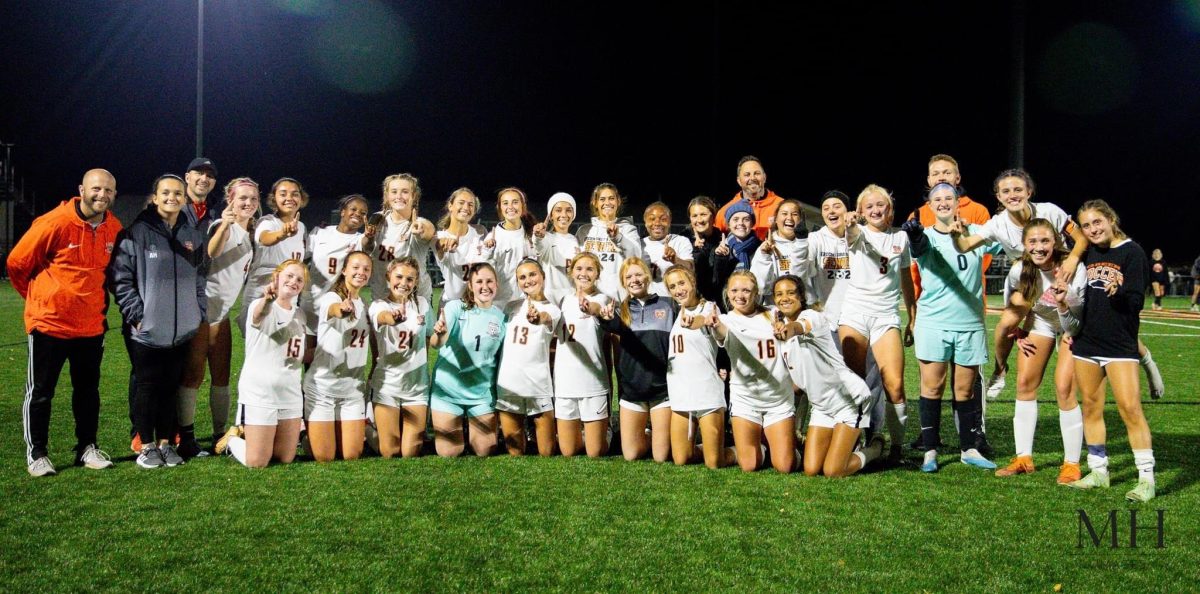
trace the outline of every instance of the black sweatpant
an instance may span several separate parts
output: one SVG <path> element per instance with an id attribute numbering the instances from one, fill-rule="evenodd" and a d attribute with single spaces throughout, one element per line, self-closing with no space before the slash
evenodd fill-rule
<path id="1" fill-rule="evenodd" d="M 130 411 L 134 426 L 143 444 L 154 443 L 158 440 L 173 439 L 177 429 L 176 399 L 189 346 L 186 342 L 175 347 L 161 348 L 150 347 L 128 339 L 126 343 L 133 369 L 133 398 Z"/>
<path id="2" fill-rule="evenodd" d="M 98 386 L 104 345 L 104 335 L 82 338 L 57 338 L 34 330 L 28 337 L 28 359 L 26 392 L 23 409 L 24 435 L 27 447 L 27 463 L 47 455 L 51 404 L 64 363 L 70 362 L 69 370 L 72 387 L 72 407 L 75 420 L 76 451 L 81 452 L 83 448 L 96 443 L 100 403 Z"/>

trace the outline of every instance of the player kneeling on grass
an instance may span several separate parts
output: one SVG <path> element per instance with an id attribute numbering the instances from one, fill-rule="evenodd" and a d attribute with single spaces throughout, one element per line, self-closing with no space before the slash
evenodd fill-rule
<path id="1" fill-rule="evenodd" d="M 465 287 L 459 300 L 449 301 L 443 308 L 429 341 L 430 346 L 439 348 L 437 361 L 434 367 L 430 402 L 437 454 L 444 457 L 457 457 L 464 452 L 464 416 L 469 426 L 469 437 L 475 456 L 489 456 L 496 445 L 497 431 L 493 405 L 496 393 L 496 372 L 504 341 L 505 315 L 493 302 L 499 292 L 495 269 L 488 263 L 470 264 L 464 277 Z"/>
<path id="2" fill-rule="evenodd" d="M 610 304 L 601 311 L 602 327 L 618 337 L 620 346 L 616 367 L 620 400 L 620 430 L 622 451 L 626 460 L 635 460 L 650 453 L 656 462 L 666 462 L 670 456 L 671 438 L 670 434 L 671 412 L 666 379 L 669 337 L 677 311 L 673 301 L 650 292 L 652 277 L 649 267 L 640 257 L 627 257 L 621 265 L 619 278 L 626 297 L 618 305 Z M 650 426 L 650 440 L 645 431 L 648 422 Z"/>
<path id="3" fill-rule="evenodd" d="M 304 378 L 304 400 L 309 452 L 319 462 L 331 461 L 339 454 L 346 460 L 357 459 L 363 451 L 366 414 L 365 384 L 363 377 L 369 357 L 367 345 L 370 329 L 367 310 L 359 292 L 370 282 L 372 259 L 366 252 L 355 251 L 348 254 L 331 291 L 319 297 L 314 304 L 318 317 L 316 345 L 311 364 Z"/>
<path id="4" fill-rule="evenodd" d="M 769 446 L 772 466 L 780 473 L 791 473 L 796 464 L 794 401 L 793 384 L 782 354 L 783 342 L 776 337 L 771 315 L 759 305 L 758 285 L 754 275 L 746 269 L 731 273 L 726 288 L 726 300 L 730 313 L 721 315 L 711 314 L 708 320 L 719 344 L 727 350 L 731 361 L 730 388 L 730 410 L 736 456 L 740 467 L 747 472 L 757 470 L 766 455 L 761 446 L 764 435 Z"/>
<path id="5" fill-rule="evenodd" d="M 983 457 L 977 449 L 978 438 L 982 431 L 982 395 L 975 396 L 973 387 L 978 378 L 979 369 L 987 360 L 986 331 L 984 325 L 982 278 L 982 256 L 977 249 L 960 254 L 954 242 L 964 231 L 958 216 L 959 194 L 953 185 L 941 183 L 930 190 L 928 202 L 936 218 L 934 227 L 926 229 L 915 218 L 905 222 L 902 228 L 908 235 L 911 253 L 919 268 L 923 289 L 917 303 L 917 313 L 914 332 L 916 357 L 920 364 L 921 394 L 919 409 L 923 445 L 927 447 L 921 471 L 936 472 L 941 415 L 941 401 L 950 365 L 955 365 L 952 388 L 959 415 L 960 459 L 964 464 L 994 470 L 995 464 Z"/>
<path id="6" fill-rule="evenodd" d="M 724 396 L 724 384 L 719 374 L 717 360 L 719 351 L 715 338 L 706 323 L 718 306 L 713 302 L 704 300 L 699 294 L 696 279 L 691 269 L 673 265 L 664 275 L 664 284 L 676 302 L 680 312 L 671 329 L 666 377 L 671 409 L 671 452 L 675 464 L 682 465 L 701 460 L 712 469 L 734 464 L 734 452 L 724 447 L 726 402 Z M 697 425 L 701 439 L 701 448 L 696 448 Z"/>
<path id="7" fill-rule="evenodd" d="M 306 327 L 304 315 L 296 303 L 308 280 L 308 271 L 300 260 L 289 259 L 277 266 L 261 297 L 253 301 L 249 308 L 244 361 L 238 384 L 238 402 L 236 423 L 215 446 L 217 453 L 229 453 L 246 467 L 263 468 L 273 459 L 288 464 L 296 457 L 304 399 L 301 389 Z"/>
<path id="8" fill-rule="evenodd" d="M 1087 283 L 1078 332 L 1072 331 L 1075 379 L 1083 397 L 1084 435 L 1087 443 L 1090 474 L 1068 486 L 1083 489 L 1109 486 L 1108 459 L 1106 449 L 1106 429 L 1103 413 L 1105 397 L 1104 378 L 1110 383 L 1122 419 L 1125 424 L 1139 477 L 1137 486 L 1125 495 L 1130 502 L 1145 502 L 1155 497 L 1154 461 L 1150 429 L 1142 409 L 1139 381 L 1138 332 L 1145 291 L 1149 278 L 1146 255 L 1140 246 L 1128 238 L 1120 228 L 1118 215 L 1102 200 L 1092 200 L 1082 205 L 1078 214 L 1081 227 L 1090 244 L 1084 257 L 1087 275 Z"/>
<path id="9" fill-rule="evenodd" d="M 532 417 L 535 429 L 537 448 L 540 456 L 552 456 L 555 448 L 555 421 L 553 413 L 553 385 L 550 366 L 550 344 L 554 337 L 554 331 L 562 316 L 559 308 L 547 301 L 544 292 L 546 279 L 541 265 L 536 259 L 524 258 L 515 269 L 516 286 L 526 298 L 510 302 L 506 310 L 507 325 L 497 384 L 496 405 L 507 452 L 514 456 L 523 455 L 526 448 L 525 417 Z"/>
<path id="10" fill-rule="evenodd" d="M 783 357 L 790 373 L 791 381 L 807 393 L 811 409 L 803 459 L 805 475 L 815 476 L 823 472 L 828 477 L 842 477 L 855 473 L 880 456 L 883 446 L 883 436 L 876 434 L 868 446 L 859 450 L 855 448 L 862 430 L 868 426 L 871 392 L 864 380 L 846 366 L 823 316 L 818 312 L 808 309 L 802 281 L 797 276 L 785 275 L 774 281 L 772 295 L 777 311 L 774 327 L 776 337 L 784 342 Z"/>
<path id="11" fill-rule="evenodd" d="M 1077 308 L 1081 304 L 1086 281 L 1086 271 L 1080 262 L 1070 276 L 1064 268 L 1070 264 L 1062 240 L 1051 221 L 1038 218 L 1028 221 L 1023 230 L 1023 254 L 1010 270 L 1005 293 L 1010 295 L 1005 314 L 1010 319 L 1025 320 L 1031 313 L 1032 325 L 1028 330 L 1016 328 L 1017 360 L 1017 391 L 1013 421 L 1015 456 L 1009 465 L 996 471 L 996 475 L 1002 477 L 1035 472 L 1032 456 L 1035 431 L 1038 418 L 1037 392 L 1043 380 L 1045 370 L 1057 343 L 1059 354 L 1054 374 L 1054 380 L 1065 457 L 1058 478 L 1059 485 L 1069 483 L 1081 478 L 1079 464 L 1083 435 L 1083 417 L 1075 394 L 1074 367 L 1070 338 L 1065 335 L 1061 316 L 1070 314 L 1067 305 Z M 1059 280 L 1066 287 L 1060 315 L 1059 300 L 1055 290 Z"/>
<path id="12" fill-rule="evenodd" d="M 391 261 L 387 266 L 385 281 L 388 288 L 388 297 L 374 300 L 369 311 L 376 337 L 378 360 L 369 380 L 380 452 L 384 458 L 419 456 L 424 440 L 428 411 L 428 371 L 427 338 L 433 329 L 435 317 L 426 298 L 419 296 L 420 264 L 412 256 L 404 256 Z"/>
<path id="13" fill-rule="evenodd" d="M 596 286 L 602 270 L 599 257 L 589 251 L 577 255 L 567 268 L 576 293 L 562 300 L 562 318 L 554 362 L 555 414 L 560 453 L 565 457 L 575 456 L 580 450 L 581 443 L 588 457 L 596 458 L 605 454 L 610 446 L 609 419 L 610 372 L 605 362 L 603 332 L 597 319 L 602 308 L 609 305 L 612 300 Z"/>

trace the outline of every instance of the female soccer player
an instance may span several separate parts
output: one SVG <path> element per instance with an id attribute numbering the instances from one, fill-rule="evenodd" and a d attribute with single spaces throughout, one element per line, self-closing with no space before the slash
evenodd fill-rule
<path id="1" fill-rule="evenodd" d="M 616 367 L 620 400 L 620 431 L 623 457 L 630 462 L 651 453 L 655 462 L 666 462 L 670 457 L 671 435 L 671 411 L 666 379 L 669 337 L 678 310 L 673 301 L 650 292 L 652 274 L 649 266 L 641 258 L 629 257 L 622 263 L 620 276 L 626 296 L 617 306 L 605 308 L 601 315 L 603 328 L 619 337 L 620 347 Z M 650 426 L 649 441 L 645 432 L 648 422 Z"/>
<path id="2" fill-rule="evenodd" d="M 526 258 L 534 256 L 533 231 L 536 222 L 528 209 L 525 193 L 515 187 L 507 187 L 498 192 L 496 205 L 497 213 L 501 220 L 485 239 L 484 248 L 488 259 L 497 270 L 499 286 L 495 302 L 503 309 L 510 301 L 521 298 L 522 293 L 516 283 L 516 267 Z"/>
<path id="3" fill-rule="evenodd" d="M 537 257 L 545 272 L 545 295 L 551 304 L 561 304 L 563 299 L 574 294 L 574 289 L 568 274 L 568 267 L 571 261 L 580 251 L 579 243 L 575 236 L 569 233 L 569 227 L 575 218 L 576 208 L 575 200 L 570 194 L 559 192 L 551 196 L 547 204 L 547 219 L 534 227 L 534 246 Z"/>
<path id="4" fill-rule="evenodd" d="M 614 184 L 602 183 L 594 188 L 591 199 L 592 222 L 579 227 L 576 234 L 582 251 L 596 254 L 603 267 L 598 285 L 599 290 L 613 299 L 621 299 L 619 272 L 620 266 L 626 257 L 642 257 L 641 242 L 636 228 L 629 218 L 617 218 L 624 201 Z"/>
<path id="5" fill-rule="evenodd" d="M 177 431 L 176 400 L 190 341 L 205 318 L 207 303 L 203 264 L 205 260 L 205 234 L 178 215 L 187 202 L 184 180 L 167 173 L 156 179 L 152 187 L 151 201 L 120 238 L 110 265 L 110 286 L 126 326 L 126 343 L 133 369 L 131 413 L 136 433 L 142 444 L 136 464 L 144 468 L 171 467 L 184 463 L 171 443 Z"/>
<path id="6" fill-rule="evenodd" d="M 757 281 L 749 270 L 737 270 L 730 275 L 726 290 L 728 314 L 710 316 L 709 324 L 716 334 L 718 344 L 728 351 L 732 366 L 730 377 L 730 410 L 737 461 L 742 470 L 749 472 L 757 469 L 763 461 L 764 453 L 760 448 L 764 434 L 770 449 L 771 463 L 777 472 L 789 473 L 793 470 L 798 456 L 795 450 L 795 429 L 793 384 L 787 366 L 782 357 L 782 342 L 776 337 L 771 314 L 760 306 Z"/>
<path id="7" fill-rule="evenodd" d="M 524 300 L 510 302 L 506 310 L 507 325 L 504 346 L 498 375 L 496 408 L 500 415 L 500 423 L 508 454 L 515 456 L 523 455 L 526 448 L 524 424 L 527 417 L 533 417 L 538 451 L 541 456 L 553 456 L 555 444 L 555 420 L 553 414 L 553 386 L 550 364 L 550 347 L 561 313 L 559 307 L 547 301 L 544 293 L 545 277 L 541 264 L 535 259 L 526 259 L 517 266 L 515 273 L 516 285 L 525 296 Z"/>
<path id="8" fill-rule="evenodd" d="M 773 294 L 771 289 L 776 279 L 786 275 L 793 275 L 803 279 L 808 277 L 807 264 L 808 240 L 808 230 L 803 226 L 801 203 L 796 200 L 788 199 L 780 203 L 772 227 L 766 239 L 755 252 L 750 268 L 758 280 L 765 301 L 770 305 Z"/>
<path id="9" fill-rule="evenodd" d="M 364 237 L 363 250 L 372 253 L 373 271 L 370 285 L 373 299 L 381 299 L 391 294 L 387 276 L 388 265 L 395 259 L 410 256 L 420 265 L 416 295 L 432 302 L 432 282 L 426 269 L 430 247 L 436 233 L 435 225 L 417 214 L 421 193 L 418 179 L 410 173 L 392 174 L 383 180 L 382 187 L 383 194 L 381 211 L 370 218 L 370 226 L 375 228 L 375 233 Z"/>
<path id="10" fill-rule="evenodd" d="M 1105 396 L 1104 379 L 1110 384 L 1128 435 L 1139 477 L 1137 486 L 1126 494 L 1126 500 L 1145 503 L 1155 497 L 1154 459 L 1149 426 L 1142 410 L 1139 384 L 1137 339 L 1139 327 L 1139 313 L 1142 308 L 1148 276 L 1145 253 L 1139 245 L 1128 238 L 1119 227 L 1119 217 L 1107 203 L 1101 200 L 1092 200 L 1085 203 L 1078 212 L 1081 228 L 1089 243 L 1084 259 L 1087 272 L 1087 287 L 1079 320 L 1080 325 L 1073 342 L 1075 380 L 1083 396 L 1084 434 L 1087 443 L 1089 474 L 1069 486 L 1084 489 L 1109 486 L 1108 460 L 1106 449 L 1106 431 L 1103 413 Z"/>
<path id="11" fill-rule="evenodd" d="M 994 469 L 995 465 L 978 452 L 978 436 L 982 431 L 982 399 L 973 395 L 980 367 L 987 359 L 986 330 L 984 326 L 982 256 L 978 251 L 959 253 L 953 239 L 963 231 L 958 217 L 959 193 L 952 184 L 938 183 L 930 190 L 928 202 L 936 220 L 934 228 L 923 228 L 917 217 L 905 222 L 901 229 L 907 234 L 912 255 L 917 263 L 923 287 L 917 306 L 914 353 L 919 361 L 921 384 L 919 411 L 922 439 L 926 451 L 921 469 L 925 472 L 937 472 L 937 448 L 940 442 L 941 401 L 948 375 L 953 378 L 952 391 L 959 415 L 960 458 L 963 463 L 980 468 Z M 965 231 L 974 232 L 973 225 Z M 955 367 L 950 375 L 950 365 Z"/>
<path id="12" fill-rule="evenodd" d="M 306 427 L 310 452 L 318 462 L 332 461 L 339 453 L 344 460 L 357 459 L 362 454 L 366 414 L 364 373 L 369 359 L 367 346 L 370 327 L 367 310 L 359 293 L 370 281 L 372 261 L 369 254 L 355 250 L 348 255 L 331 290 L 318 298 L 315 303 L 318 319 L 315 348 L 311 364 L 303 380 Z"/>
<path id="13" fill-rule="evenodd" d="M 610 305 L 612 299 L 598 290 L 596 284 L 601 274 L 602 268 L 598 255 L 584 251 L 573 259 L 570 268 L 571 278 L 575 286 L 575 296 L 564 299 L 554 362 L 554 403 L 560 453 L 567 458 L 579 453 L 581 442 L 589 458 L 596 458 L 605 454 L 609 446 L 608 428 L 610 385 L 611 374 L 604 357 L 604 333 L 597 318 L 603 308 Z"/>
<path id="14" fill-rule="evenodd" d="M 286 259 L 305 260 L 308 251 L 306 229 L 299 216 L 300 209 L 307 205 L 309 196 L 297 180 L 285 177 L 275 181 L 265 201 L 273 213 L 262 217 L 254 223 L 255 248 L 248 279 L 242 298 L 241 312 L 236 320 L 244 332 L 249 304 L 262 295 L 276 267 Z"/>
<path id="15" fill-rule="evenodd" d="M 496 422 L 493 405 L 496 398 L 496 373 L 505 337 L 506 314 L 493 303 L 499 289 L 495 270 L 489 263 L 473 263 L 468 268 L 461 300 L 452 300 L 443 307 L 429 342 L 430 346 L 439 348 L 437 361 L 434 367 L 430 402 L 437 454 L 444 457 L 458 457 L 464 451 L 463 418 L 468 422 L 471 447 L 477 457 L 489 456 L 496 445 Z"/>
<path id="16" fill-rule="evenodd" d="M 452 192 L 446 204 L 446 214 L 437 222 L 438 232 L 435 246 L 435 257 L 444 278 L 444 283 L 440 299 L 443 306 L 451 300 L 462 298 L 466 287 L 464 277 L 466 272 L 473 264 L 486 261 L 489 257 L 484 248 L 484 232 L 482 228 L 472 223 L 480 207 L 479 198 L 468 188 L 462 187 Z"/>
<path id="17" fill-rule="evenodd" d="M 907 234 L 891 227 L 895 208 L 890 193 L 878 185 L 870 184 L 857 197 L 857 212 L 845 215 L 853 218 L 847 228 L 846 235 L 850 263 L 849 284 L 843 299 L 839 325 L 839 336 L 845 363 L 861 377 L 867 377 L 867 349 L 871 350 L 878 365 L 887 397 L 886 420 L 893 452 L 903 443 L 907 415 L 904 383 L 904 343 L 911 343 L 915 309 Z M 903 342 L 900 333 L 900 320 L 897 310 L 902 297 L 908 316 Z M 858 224 L 858 220 L 865 220 L 865 225 Z"/>
<path id="18" fill-rule="evenodd" d="M 717 208 L 714 202 L 707 196 L 697 196 L 688 204 L 688 211 L 690 227 L 688 239 L 692 244 L 694 269 L 696 280 L 696 287 L 703 299 L 720 307 L 723 284 L 717 281 L 713 266 L 715 249 L 723 243 L 724 237 L 714 226 L 714 218 Z"/>
<path id="19" fill-rule="evenodd" d="M 328 293 L 336 279 L 340 277 L 340 272 L 347 255 L 353 252 L 363 251 L 364 237 L 362 230 L 366 222 L 369 209 L 368 201 L 358 193 L 341 197 L 337 204 L 339 219 L 338 225 L 319 227 L 313 231 L 308 242 L 308 247 L 311 255 L 308 291 L 301 296 L 301 306 L 309 326 L 309 348 L 313 349 L 318 317 L 313 305 L 322 296 Z M 370 225 L 369 232 L 374 235 L 375 227 Z"/>
<path id="20" fill-rule="evenodd" d="M 263 296 L 250 305 L 245 348 L 245 358 L 239 380 L 237 423 L 217 444 L 217 453 L 228 452 L 243 465 L 253 468 L 266 467 L 272 459 L 287 464 L 295 458 L 299 438 L 304 401 L 301 389 L 306 327 L 303 313 L 293 301 L 304 291 L 308 270 L 300 260 L 285 260 L 275 270 Z"/>
<path id="21" fill-rule="evenodd" d="M 245 285 L 254 247 L 250 237 L 252 222 L 259 209 L 259 189 L 257 183 L 246 176 L 232 179 L 225 187 L 225 207 L 218 220 L 212 222 L 206 230 L 209 236 L 206 249 L 210 260 L 207 276 L 206 290 L 208 323 L 206 340 L 193 340 L 179 393 L 180 401 L 195 402 L 198 388 L 203 381 L 206 363 L 211 372 L 210 403 L 214 441 L 225 434 L 229 411 L 229 389 L 232 343 L 229 313 Z M 194 429 L 187 431 L 193 420 L 181 418 L 179 453 L 186 458 L 207 454 L 195 443 Z M 179 406 L 179 413 L 194 412 L 194 406 Z"/>
<path id="22" fill-rule="evenodd" d="M 864 381 L 846 366 L 823 316 L 818 312 L 807 308 L 805 289 L 799 276 L 785 275 L 773 282 L 773 297 L 778 313 L 775 324 L 776 337 L 784 341 L 783 358 L 788 367 L 792 382 L 805 391 L 811 406 L 809 424 L 803 459 L 805 475 L 815 476 L 823 472 L 828 477 L 842 477 L 855 473 L 880 456 L 883 444 L 882 436 L 874 435 L 868 446 L 856 451 L 855 446 L 863 429 L 869 425 L 870 390 Z"/>
<path id="23" fill-rule="evenodd" d="M 375 299 L 370 306 L 369 314 L 375 334 L 378 359 L 370 378 L 370 384 L 375 422 L 379 437 L 380 454 L 387 459 L 399 455 L 407 458 L 419 456 L 424 440 L 428 411 L 428 372 L 427 337 L 432 331 L 435 317 L 428 300 L 419 295 L 420 263 L 413 256 L 401 256 L 390 261 L 386 275 L 389 289 L 388 297 Z"/>
<path id="24" fill-rule="evenodd" d="M 725 211 L 729 233 L 714 250 L 714 259 L 715 281 L 727 281 L 734 270 L 750 270 L 753 257 L 762 242 L 755 233 L 755 217 L 753 209 L 743 201 L 732 205 Z"/>
<path id="25" fill-rule="evenodd" d="M 671 451 L 674 462 L 679 466 L 701 459 L 712 469 L 730 465 L 733 457 L 724 447 L 726 402 L 724 396 L 724 384 L 718 372 L 718 349 L 715 338 L 705 323 L 717 311 L 716 304 L 701 297 L 697 290 L 697 283 L 692 270 L 676 266 L 668 269 L 664 277 L 667 288 L 676 302 L 680 312 L 671 329 L 666 377 L 671 410 Z M 697 424 L 702 442 L 702 450 L 694 447 Z"/>
<path id="26" fill-rule="evenodd" d="M 645 261 L 652 274 L 650 292 L 665 298 L 669 297 L 663 279 L 665 270 L 675 265 L 693 268 L 693 247 L 691 242 L 685 237 L 671 233 L 671 225 L 672 215 L 670 209 L 665 203 L 658 201 L 645 208 L 643 219 L 648 236 L 643 239 L 643 250 Z"/>
<path id="27" fill-rule="evenodd" d="M 1026 224 L 1023 231 L 1023 252 L 1020 260 L 1013 264 L 1006 281 L 1006 293 L 1010 295 L 1006 309 L 1012 319 L 1025 320 L 1032 312 L 1032 327 L 1027 330 L 1018 328 L 1017 391 L 1013 421 L 1015 456 L 1009 465 L 996 471 L 996 475 L 1002 477 L 1034 472 L 1033 443 L 1038 416 L 1037 392 L 1042 382 L 1046 367 L 1057 343 L 1059 355 L 1054 373 L 1054 380 L 1063 445 L 1064 459 L 1058 477 L 1058 484 L 1066 484 L 1081 478 L 1079 464 L 1083 435 L 1083 417 L 1075 394 L 1074 367 L 1070 341 L 1060 320 L 1054 288 L 1056 281 L 1067 277 L 1062 268 L 1067 254 L 1055 224 L 1045 219 L 1033 219 Z M 1070 289 L 1065 300 L 1076 309 L 1082 301 L 1086 280 L 1086 270 L 1079 264 L 1069 284 Z"/>
<path id="28" fill-rule="evenodd" d="M 1163 309 L 1161 302 L 1163 297 L 1170 282 L 1170 277 L 1164 260 L 1162 251 L 1159 249 L 1154 249 L 1151 255 L 1151 283 L 1154 301 L 1153 310 L 1158 311 Z"/>

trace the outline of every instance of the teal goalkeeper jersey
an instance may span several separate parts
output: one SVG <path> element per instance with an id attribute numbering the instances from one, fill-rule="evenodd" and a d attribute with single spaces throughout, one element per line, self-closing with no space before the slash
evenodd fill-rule
<path id="1" fill-rule="evenodd" d="M 917 263 L 921 278 L 922 291 L 917 303 L 916 327 L 957 331 L 975 331 L 984 329 L 982 257 L 984 253 L 994 253 L 1000 250 L 997 242 L 989 248 L 981 247 L 967 253 L 958 253 L 949 234 L 940 232 L 928 226 L 923 230 L 930 244 L 922 255 L 912 257 Z M 969 225 L 966 234 L 977 234 L 977 226 Z"/>
<path id="2" fill-rule="evenodd" d="M 494 305 L 485 309 L 477 308 L 466 309 L 462 301 L 454 299 L 443 307 L 448 330 L 447 342 L 440 347 L 433 374 L 432 395 L 455 404 L 472 405 L 494 402 L 498 364 L 504 337 L 506 319 L 502 310 Z"/>

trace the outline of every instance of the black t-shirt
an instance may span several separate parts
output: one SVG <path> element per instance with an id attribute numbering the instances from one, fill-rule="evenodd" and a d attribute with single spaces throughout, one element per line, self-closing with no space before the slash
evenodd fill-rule
<path id="1" fill-rule="evenodd" d="M 1072 348 L 1074 354 L 1086 357 L 1098 357 L 1139 359 L 1138 348 L 1139 315 L 1143 305 L 1145 291 L 1149 281 L 1149 269 L 1145 253 L 1137 243 L 1128 239 L 1107 248 L 1089 246 L 1084 258 L 1087 281 L 1079 334 L 1075 337 Z"/>
<path id="2" fill-rule="evenodd" d="M 1159 259 L 1151 261 L 1151 269 L 1150 273 L 1152 282 L 1156 282 L 1164 285 L 1169 284 L 1169 275 L 1165 261 Z"/>

